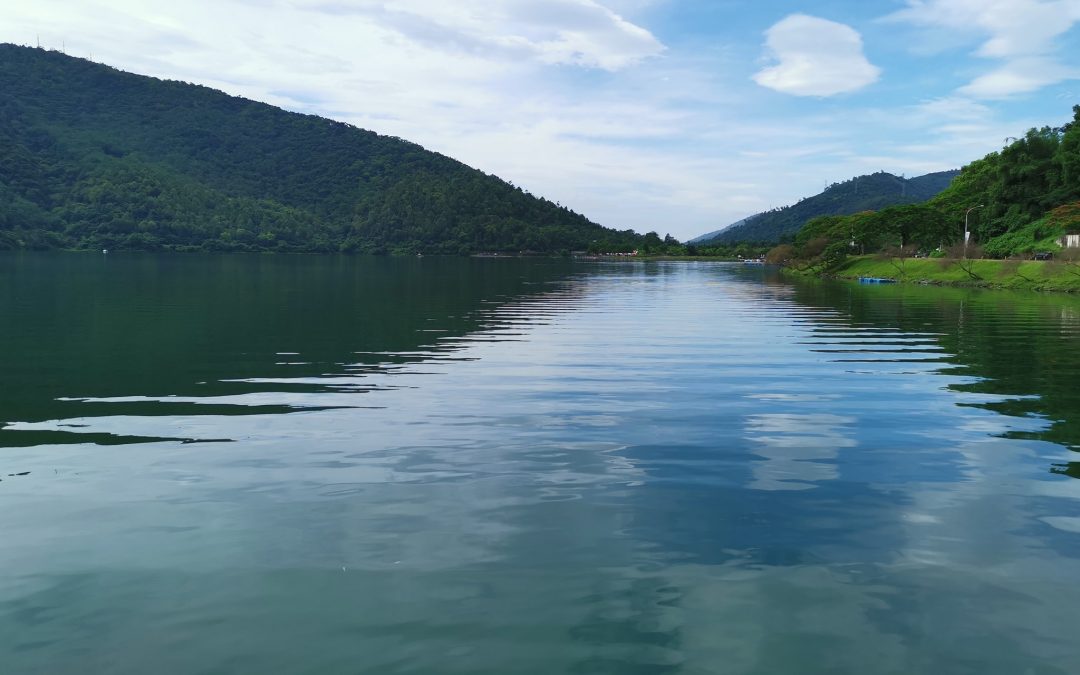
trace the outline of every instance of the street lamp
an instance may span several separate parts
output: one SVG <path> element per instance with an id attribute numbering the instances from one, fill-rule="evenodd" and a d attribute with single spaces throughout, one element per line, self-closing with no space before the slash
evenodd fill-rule
<path id="1" fill-rule="evenodd" d="M 966 260 L 968 244 L 970 237 L 970 233 L 968 223 L 969 216 L 972 211 L 978 209 L 985 207 L 981 204 L 970 208 L 965 212 L 964 227 L 964 245 L 963 256 Z"/>

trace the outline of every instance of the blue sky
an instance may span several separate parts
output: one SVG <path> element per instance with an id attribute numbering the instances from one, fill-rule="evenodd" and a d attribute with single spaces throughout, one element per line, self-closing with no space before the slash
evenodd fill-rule
<path id="1" fill-rule="evenodd" d="M 1065 123 L 1080 95 L 1080 0 L 828 0 L 815 2 L 710 0 L 37 0 L 0 2 L 0 41 L 57 48 L 131 71 L 203 84 L 298 111 L 320 114 L 421 143 L 574 209 L 607 226 L 669 233 L 684 240 L 762 210 L 794 202 L 840 180 L 879 169 L 910 176 L 959 166 L 998 148 L 1030 127 Z"/>

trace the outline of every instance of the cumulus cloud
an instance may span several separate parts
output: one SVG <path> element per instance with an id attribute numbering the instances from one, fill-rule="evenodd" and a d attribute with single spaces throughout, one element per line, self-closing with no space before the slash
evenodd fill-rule
<path id="1" fill-rule="evenodd" d="M 1018 94 L 1028 93 L 1059 82 L 1080 77 L 1080 70 L 1065 65 L 1055 56 L 1059 50 L 1056 39 L 1071 30 L 1080 19 L 1080 0 L 907 0 L 907 7 L 889 16 L 890 20 L 901 21 L 932 28 L 981 35 L 982 41 L 975 55 L 1003 62 L 993 70 L 979 77 L 961 89 L 961 93 L 980 98 L 1003 98 Z"/>
<path id="2" fill-rule="evenodd" d="M 754 79 L 759 85 L 785 93 L 800 96 L 829 96 L 857 90 L 877 81 L 881 70 L 869 62 L 863 52 L 863 41 L 859 33 L 847 25 L 807 15 L 797 14 L 787 17 L 766 31 L 766 46 L 768 53 L 778 62 L 754 75 Z"/>

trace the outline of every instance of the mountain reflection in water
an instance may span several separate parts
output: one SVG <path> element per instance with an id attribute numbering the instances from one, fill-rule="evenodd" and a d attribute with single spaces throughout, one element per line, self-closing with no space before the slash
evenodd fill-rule
<path id="1" fill-rule="evenodd" d="M 788 281 L 766 268 L 708 263 L 583 263 L 543 260 L 391 259 L 303 256 L 20 255 L 1 255 L 0 390 L 0 533 L 0 657 L 11 672 L 626 673 L 1069 673 L 1080 659 L 1071 634 L 1080 568 L 1080 412 L 1080 300 L 1071 297 Z"/>

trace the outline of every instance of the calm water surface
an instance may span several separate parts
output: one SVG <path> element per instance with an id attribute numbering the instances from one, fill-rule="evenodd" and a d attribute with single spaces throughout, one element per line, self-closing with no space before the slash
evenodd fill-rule
<path id="1" fill-rule="evenodd" d="M 1080 662 L 1080 298 L 936 289 L 792 283 L 758 267 L 701 263 L 595 264 L 551 261 L 302 257 L 23 254 L 0 256 L 0 565 L 0 668 L 6 673 L 800 673 L 1078 673 Z"/>

